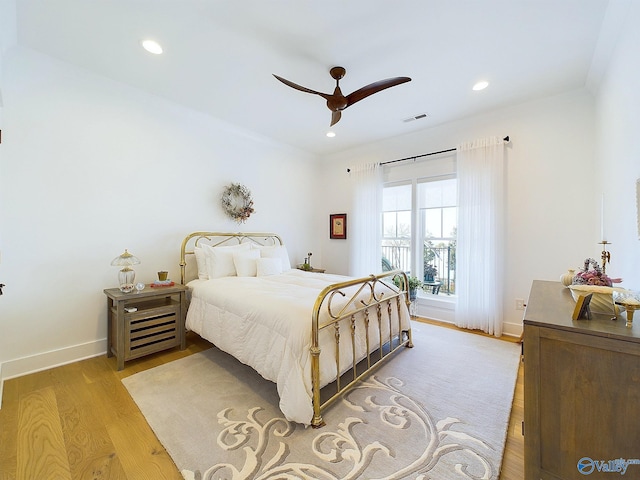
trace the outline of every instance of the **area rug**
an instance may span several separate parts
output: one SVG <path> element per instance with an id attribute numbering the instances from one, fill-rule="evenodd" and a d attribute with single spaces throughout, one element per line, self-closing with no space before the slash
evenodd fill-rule
<path id="1" fill-rule="evenodd" d="M 286 421 L 279 410 L 275 386 L 241 363 L 215 348 L 124 378 L 123 382 L 185 479 L 317 479 L 322 480 L 371 479 L 498 479 L 520 357 L 520 346 L 514 343 L 431 325 L 413 322 L 415 348 L 403 350 L 330 407 L 324 415 L 325 427 L 316 430 Z"/>

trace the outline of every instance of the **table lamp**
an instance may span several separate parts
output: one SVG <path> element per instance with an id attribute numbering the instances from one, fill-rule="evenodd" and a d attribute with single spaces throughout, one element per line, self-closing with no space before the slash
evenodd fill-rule
<path id="1" fill-rule="evenodd" d="M 121 266 L 123 267 L 118 274 L 120 289 L 123 293 L 128 293 L 134 290 L 135 271 L 131 267 L 131 265 L 136 265 L 141 263 L 139 259 L 130 253 L 125 249 L 124 253 L 113 259 L 111 263 L 112 266 Z"/>

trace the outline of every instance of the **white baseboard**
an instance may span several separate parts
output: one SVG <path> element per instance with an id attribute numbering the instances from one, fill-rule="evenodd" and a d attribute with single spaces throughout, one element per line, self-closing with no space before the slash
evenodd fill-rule
<path id="1" fill-rule="evenodd" d="M 455 297 L 437 296 L 438 297 L 425 296 L 419 296 L 416 302 L 415 309 L 415 314 L 419 316 L 431 319 L 448 323 L 455 323 Z"/>
<path id="2" fill-rule="evenodd" d="M 6 361 L 0 364 L 0 409 L 2 405 L 2 396 L 4 381 L 14 378 L 78 361 L 105 354 L 107 350 L 107 338 L 72 346 Z"/>
<path id="3" fill-rule="evenodd" d="M 455 325 L 455 298 L 444 296 L 419 296 L 416 302 L 415 309 L 415 313 L 417 316 Z M 503 335 L 515 338 L 519 338 L 523 331 L 523 327 L 522 323 L 509 323 L 505 322 L 503 325 Z"/>
<path id="4" fill-rule="evenodd" d="M 520 338 L 522 332 L 523 326 L 518 324 L 503 323 L 503 336 L 515 338 Z M 418 312 L 418 317 L 422 317 L 431 320 L 437 321 L 455 326 L 455 320 L 449 320 L 436 318 L 426 315 L 420 315 Z"/>
<path id="5" fill-rule="evenodd" d="M 0 363 L 0 409 L 2 404 L 4 381 L 13 378 L 48 369 L 105 354 L 107 350 L 107 338 L 77 345 L 7 361 Z M 419 302 L 417 315 L 432 319 L 454 324 L 454 311 L 452 311 L 451 305 L 441 304 L 434 309 L 435 304 L 421 306 Z M 523 328 L 521 324 L 503 323 L 503 335 L 515 337 L 520 337 Z"/>
<path id="6" fill-rule="evenodd" d="M 523 332 L 523 324 L 519 323 L 509 323 L 505 322 L 503 325 L 503 335 L 520 338 Z"/>

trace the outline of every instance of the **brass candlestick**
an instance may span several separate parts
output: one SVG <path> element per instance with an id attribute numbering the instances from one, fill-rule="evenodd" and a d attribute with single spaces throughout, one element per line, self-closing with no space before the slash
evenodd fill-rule
<path id="1" fill-rule="evenodd" d="M 602 273 L 606 275 L 606 264 L 611 262 L 610 261 L 610 252 L 607 251 L 607 245 L 611 245 L 611 243 L 605 240 L 602 241 L 598 243 L 604 247 L 602 247 L 603 249 L 601 253 Z"/>

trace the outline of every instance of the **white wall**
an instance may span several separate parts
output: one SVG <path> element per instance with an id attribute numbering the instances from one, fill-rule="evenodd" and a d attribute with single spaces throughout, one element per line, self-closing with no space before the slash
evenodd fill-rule
<path id="1" fill-rule="evenodd" d="M 508 177 L 507 231 L 505 313 L 505 332 L 520 334 L 523 312 L 515 309 L 515 298 L 527 299 L 532 280 L 537 279 L 557 280 L 569 268 L 581 266 L 584 258 L 598 255 L 599 207 L 593 193 L 596 188 L 594 149 L 594 100 L 585 89 L 493 112 L 489 114 L 435 127 L 422 132 L 395 138 L 327 158 L 322 183 L 335 186 L 340 195 L 333 195 L 328 201 L 324 214 L 349 211 L 351 205 L 347 167 L 364 162 L 386 161 L 454 147 L 460 142 L 491 135 L 504 136 L 509 135 L 512 141 L 506 150 Z M 324 266 L 333 271 L 347 274 L 349 241 L 325 240 L 323 246 Z M 442 312 L 427 309 L 420 312 L 433 318 L 442 318 Z"/>
<path id="2" fill-rule="evenodd" d="M 276 231 L 288 245 L 292 262 L 301 263 L 308 250 L 321 262 L 314 203 L 316 183 L 306 181 L 317 176 L 317 159 L 300 151 L 259 138 L 207 116 L 26 49 L 15 47 L 3 55 L 4 122 L 0 171 L 0 252 L 0 282 L 6 284 L 4 297 L 0 297 L 0 357 L 4 378 L 106 351 L 106 300 L 102 289 L 117 286 L 117 267 L 111 267 L 109 262 L 126 248 L 142 260 L 136 268 L 137 280 L 153 282 L 159 269 L 169 269 L 171 278 L 178 279 L 179 247 L 184 236 L 192 231 Z M 224 186 L 232 181 L 244 184 L 252 191 L 256 211 L 243 226 L 226 219 L 218 202 Z"/>
<path id="3" fill-rule="evenodd" d="M 635 202 L 635 180 L 640 177 L 640 146 L 635 138 L 640 126 L 640 74 L 637 59 L 640 32 L 633 27 L 640 22 L 640 3 L 631 1 L 626 21 L 595 101 L 586 91 L 576 91 L 399 137 L 323 159 L 321 169 L 311 156 L 236 129 L 217 120 L 27 50 L 12 48 L 2 58 L 3 135 L 0 153 L 0 282 L 8 284 L 0 303 L 0 378 L 103 352 L 106 331 L 104 288 L 115 286 L 117 269 L 108 262 L 127 247 L 144 262 L 137 268 L 138 278 L 150 282 L 161 267 L 177 275 L 179 242 L 187 232 L 200 229 L 275 230 L 283 236 L 296 263 L 312 250 L 314 264 L 337 273 L 348 273 L 350 241 L 328 240 L 328 214 L 351 212 L 350 186 L 346 168 L 364 161 L 384 161 L 453 147 L 460 142 L 488 135 L 511 135 L 512 142 L 507 149 L 509 190 L 505 331 L 519 334 L 522 312 L 515 310 L 514 298 L 527 298 L 532 279 L 557 279 L 567 268 L 578 267 L 586 256 L 599 257 L 600 193 L 605 192 L 607 226 L 613 261 L 608 273 L 625 277 L 624 287 L 640 289 L 640 262 Z M 239 226 L 225 219 L 217 203 L 222 187 L 233 180 L 251 187 L 257 210 L 246 225 Z"/>
<path id="4" fill-rule="evenodd" d="M 605 218 L 608 241 L 612 242 L 610 249 L 612 263 L 609 272 L 624 279 L 622 286 L 640 291 L 640 245 L 637 218 L 635 182 L 640 178 L 640 143 L 637 136 L 640 131 L 640 64 L 638 60 L 638 49 L 640 45 L 640 30 L 636 27 L 640 21 L 640 2 L 632 1 L 623 5 L 625 22 L 624 27 L 619 32 L 618 43 L 610 58 L 610 63 L 597 94 L 597 131 L 598 137 L 597 174 L 598 191 L 605 192 Z"/>

